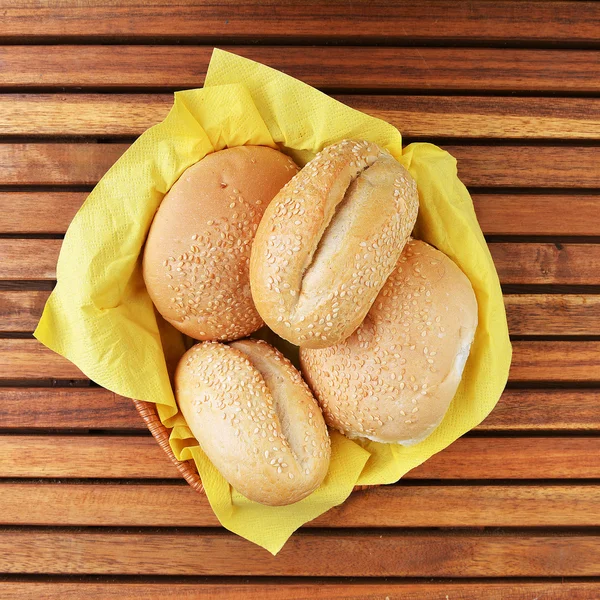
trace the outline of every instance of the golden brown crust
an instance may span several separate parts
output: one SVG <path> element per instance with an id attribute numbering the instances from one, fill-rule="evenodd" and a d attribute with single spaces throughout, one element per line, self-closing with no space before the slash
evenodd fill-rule
<path id="1" fill-rule="evenodd" d="M 325 349 L 301 349 L 300 356 L 303 373 L 321 406 L 328 424 L 350 437 L 362 437 L 377 441 L 411 445 L 424 439 L 439 425 L 458 387 L 477 325 L 477 302 L 469 280 L 448 257 L 423 241 L 410 240 L 394 271 L 379 294 L 364 322 L 350 337 L 341 343 Z"/>
<path id="2" fill-rule="evenodd" d="M 209 155 L 186 170 L 163 199 L 150 229 L 144 252 L 143 273 L 147 289 L 158 311 L 176 328 L 198 340 L 231 340 L 246 336 L 262 326 L 262 320 L 254 307 L 249 286 L 249 256 L 255 231 L 266 207 L 277 192 L 298 170 L 290 158 L 268 147 L 245 146 L 223 150 Z"/>
<path id="3" fill-rule="evenodd" d="M 416 184 L 407 171 L 391 156 L 372 143 L 346 140 L 326 148 L 302 169 L 277 195 L 266 210 L 253 243 L 250 271 L 252 293 L 259 313 L 273 331 L 298 346 L 315 348 L 329 346 L 349 336 L 361 322 L 393 268 L 415 223 L 418 207 Z"/>
<path id="4" fill-rule="evenodd" d="M 175 375 L 175 393 L 179 407 L 193 433 L 206 455 L 232 486 L 250 500 L 269 505 L 284 505 L 296 502 L 313 492 L 323 480 L 327 472 L 330 458 L 330 441 L 323 417 L 316 401 L 298 372 L 284 356 L 265 342 L 256 340 L 242 340 L 228 345 L 212 342 L 197 344 L 182 357 Z"/>

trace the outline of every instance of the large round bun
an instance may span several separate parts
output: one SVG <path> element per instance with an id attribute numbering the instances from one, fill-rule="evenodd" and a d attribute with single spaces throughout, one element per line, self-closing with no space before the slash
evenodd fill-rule
<path id="1" fill-rule="evenodd" d="M 323 409 L 327 423 L 349 437 L 361 437 L 376 441 L 412 445 L 424 439 L 438 426 L 446 412 L 459 384 L 477 325 L 477 302 L 469 280 L 448 257 L 424 242 L 413 240 L 408 243 L 394 271 L 379 294 L 364 322 L 353 335 L 338 345 L 321 350 L 301 349 L 300 356 L 303 373 Z"/>
<path id="2" fill-rule="evenodd" d="M 219 151 L 209 155 L 186 170 L 164 198 L 156 214 L 148 236 L 144 253 L 143 272 L 147 289 L 159 313 L 180 331 L 198 340 L 232 340 L 247 336 L 262 325 L 262 321 L 254 307 L 249 286 L 249 256 L 255 231 L 266 207 L 279 190 L 298 170 L 290 158 L 272 148 L 256 146 L 242 146 Z"/>
<path id="3" fill-rule="evenodd" d="M 294 503 L 309 495 L 321 484 L 328 470 L 330 457 L 330 440 L 320 408 L 298 372 L 284 356 L 264 341 L 244 340 L 227 345 L 214 342 L 207 342 L 195 345 L 182 358 L 175 373 L 175 394 L 180 409 L 187 423 L 206 455 L 232 486 L 249 499 L 263 504 L 276 506 Z"/>
<path id="4" fill-rule="evenodd" d="M 266 210 L 253 243 L 250 271 L 252 293 L 259 313 L 270 328 L 283 338 L 301 347 L 318 348 L 329 346 L 347 338 L 362 321 L 395 265 L 414 225 L 418 209 L 416 185 L 409 173 L 393 157 L 373 143 L 346 140 L 326 148 L 302 169 L 277 195 Z"/>

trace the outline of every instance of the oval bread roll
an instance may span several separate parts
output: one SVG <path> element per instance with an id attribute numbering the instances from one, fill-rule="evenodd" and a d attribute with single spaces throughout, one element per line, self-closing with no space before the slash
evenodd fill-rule
<path id="1" fill-rule="evenodd" d="M 188 168 L 165 196 L 151 226 L 144 251 L 143 274 L 148 292 L 159 313 L 177 329 L 198 340 L 231 340 L 245 337 L 263 325 L 254 305 L 249 286 L 249 262 L 251 246 L 255 231 L 266 207 L 279 190 L 297 171 L 297 167 L 289 157 L 271 148 L 256 146 L 242 146 L 215 152 Z"/>
<path id="2" fill-rule="evenodd" d="M 309 495 L 321 484 L 328 470 L 330 455 L 330 440 L 320 408 L 299 373 L 283 355 L 264 341 L 244 340 L 227 345 L 214 342 L 207 342 L 195 345 L 182 357 L 175 374 L 175 394 L 180 409 L 187 423 L 206 455 L 231 485 L 248 499 L 267 505 L 278 506 L 294 503 Z"/>
<path id="3" fill-rule="evenodd" d="M 477 325 L 477 302 L 470 282 L 458 267 L 445 255 L 426 243 L 414 240 L 409 242 L 396 268 L 379 294 L 364 322 L 352 336 L 336 346 L 319 350 L 301 349 L 300 356 L 303 373 L 321 406 L 327 423 L 351 438 L 361 437 L 376 441 L 411 445 L 423 440 L 440 424 L 458 387 Z"/>
<path id="4" fill-rule="evenodd" d="M 416 185 L 409 173 L 391 156 L 372 143 L 346 140 L 326 148 L 302 169 L 277 195 L 266 210 L 253 243 L 250 269 L 251 289 L 257 309 L 266 324 L 280 336 L 301 347 L 319 348 L 334 344 L 348 337 L 360 324 L 395 265 L 416 220 L 418 205 Z"/>

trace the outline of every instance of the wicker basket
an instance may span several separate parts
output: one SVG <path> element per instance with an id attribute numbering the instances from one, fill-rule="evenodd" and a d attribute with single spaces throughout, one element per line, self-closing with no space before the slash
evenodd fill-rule
<path id="1" fill-rule="evenodd" d="M 156 411 L 154 403 L 134 400 L 136 408 L 148 427 L 153 436 L 192 488 L 203 495 L 205 492 L 194 462 L 190 460 L 183 462 L 177 460 L 169 444 L 169 438 L 170 432 L 161 422 Z"/>

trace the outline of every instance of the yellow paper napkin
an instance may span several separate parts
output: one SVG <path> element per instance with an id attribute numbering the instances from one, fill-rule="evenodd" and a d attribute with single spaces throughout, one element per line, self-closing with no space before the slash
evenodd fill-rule
<path id="1" fill-rule="evenodd" d="M 174 105 L 166 120 L 145 132 L 102 178 L 72 222 L 65 237 L 57 268 L 57 285 L 47 303 L 35 335 L 42 343 L 75 363 L 91 380 L 120 395 L 156 403 L 162 422 L 172 429 L 170 444 L 179 460 L 194 459 L 212 507 L 223 526 L 276 554 L 296 528 L 344 501 L 355 485 L 392 483 L 482 421 L 495 405 L 506 383 L 511 356 L 506 319 L 498 277 L 474 213 L 471 198 L 457 176 L 456 161 L 447 153 L 430 144 L 414 144 L 403 150 L 400 133 L 389 124 L 351 109 L 303 83 L 270 68 L 216 49 L 208 70 L 204 89 L 176 93 Z M 432 244 L 450 256 L 471 279 L 479 304 L 479 325 L 461 385 L 442 424 L 427 440 L 411 448 L 373 443 L 358 444 L 333 431 L 331 468 L 323 485 L 307 499 L 287 507 L 267 507 L 251 502 L 233 490 L 206 458 L 177 410 L 168 375 L 185 349 L 183 336 L 157 316 L 143 285 L 140 254 L 154 214 L 163 197 L 184 170 L 211 152 L 236 145 L 253 144 L 279 147 L 302 165 L 326 145 L 344 138 L 367 139 L 388 149 L 411 173 L 418 183 L 420 210 L 415 236 Z"/>

